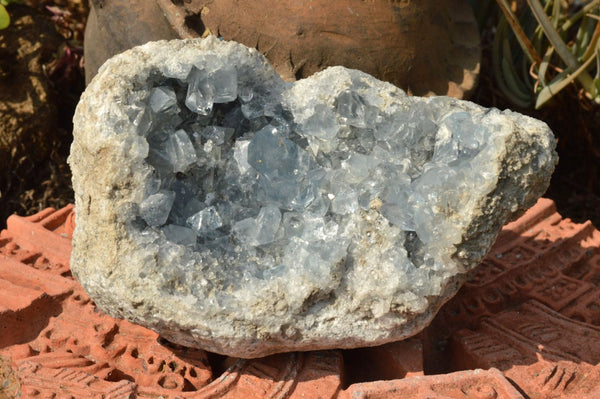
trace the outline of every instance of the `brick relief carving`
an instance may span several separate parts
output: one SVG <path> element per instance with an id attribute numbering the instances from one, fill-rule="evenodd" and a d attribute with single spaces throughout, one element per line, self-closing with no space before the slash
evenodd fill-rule
<path id="1" fill-rule="evenodd" d="M 503 229 L 492 251 L 455 298 L 445 305 L 429 328 L 421 335 L 402 342 L 347 351 L 329 351 L 281 354 L 253 360 L 233 359 L 171 344 L 147 329 L 105 315 L 97 308 L 70 274 L 68 263 L 74 220 L 72 205 L 59 210 L 48 209 L 32 217 L 9 217 L 6 230 L 0 233 L 0 398 L 13 397 L 19 392 L 22 398 L 68 397 L 75 398 L 239 398 L 244 397 L 293 398 L 385 398 L 404 397 L 509 398 L 588 397 L 600 395 L 600 250 L 600 233 L 590 223 L 576 224 L 560 216 L 551 201 L 542 198 L 535 207 Z"/>

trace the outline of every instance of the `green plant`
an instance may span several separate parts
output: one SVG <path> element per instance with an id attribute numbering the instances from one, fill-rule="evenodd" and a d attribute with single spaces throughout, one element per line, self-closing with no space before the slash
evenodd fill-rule
<path id="1" fill-rule="evenodd" d="M 520 2 L 527 4 L 519 9 L 517 1 L 495 0 L 503 14 L 498 24 L 493 46 L 493 59 L 494 71 L 501 91 L 516 105 L 526 107 L 534 103 L 536 108 L 540 108 L 564 88 L 573 83 L 577 84 L 585 96 L 600 104 L 600 0 L 527 0 Z"/>
<path id="2" fill-rule="evenodd" d="M 10 16 L 5 7 L 11 3 L 15 3 L 19 0 L 0 0 L 0 29 L 4 29 L 8 27 L 10 23 Z"/>

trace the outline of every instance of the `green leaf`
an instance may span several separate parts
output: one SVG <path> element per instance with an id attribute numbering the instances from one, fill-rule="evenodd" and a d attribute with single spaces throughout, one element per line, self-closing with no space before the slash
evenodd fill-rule
<path id="1" fill-rule="evenodd" d="M 600 79 L 596 78 L 593 80 L 594 86 L 594 92 L 592 93 L 592 97 L 597 104 L 600 99 Z"/>
<path id="2" fill-rule="evenodd" d="M 591 57 L 575 71 L 572 73 L 568 70 L 561 73 L 548 85 L 541 90 L 537 97 L 535 108 L 538 109 L 548 101 L 555 95 L 575 80 L 578 76 L 584 72 L 595 58 L 596 57 Z M 592 95 L 593 88 L 588 91 L 586 88 L 586 92 Z"/>
<path id="3" fill-rule="evenodd" d="M 10 17 L 8 13 L 3 5 L 0 5 L 0 29 L 4 29 L 8 27 L 10 23 Z"/>

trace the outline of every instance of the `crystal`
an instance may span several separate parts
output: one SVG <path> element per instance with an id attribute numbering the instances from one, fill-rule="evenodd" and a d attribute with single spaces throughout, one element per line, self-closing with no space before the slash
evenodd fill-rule
<path id="1" fill-rule="evenodd" d="M 165 142 L 164 149 L 165 156 L 168 160 L 174 172 L 186 172 L 192 164 L 196 163 L 196 153 L 193 145 L 188 135 L 185 130 L 181 129 L 174 132 Z"/>
<path id="2" fill-rule="evenodd" d="M 255 218 L 245 218 L 235 223 L 232 228 L 233 234 L 239 241 L 245 244 L 253 245 L 257 245 L 256 237 L 257 233 L 257 224 Z"/>
<path id="3" fill-rule="evenodd" d="M 148 104 L 154 113 L 169 112 L 176 112 L 178 107 L 175 92 L 172 87 L 166 86 L 160 86 L 153 89 L 150 93 L 149 103 Z"/>
<path id="4" fill-rule="evenodd" d="M 140 203 L 140 215 L 149 226 L 160 226 L 165 224 L 170 213 L 175 199 L 175 192 L 164 190 L 160 190 L 160 191 L 149 196 Z"/>
<path id="5" fill-rule="evenodd" d="M 274 206 L 266 206 L 262 207 L 256 219 L 257 230 L 256 241 L 259 245 L 267 244 L 275 240 L 276 234 L 279 228 L 282 216 L 278 207 Z"/>
<path id="6" fill-rule="evenodd" d="M 238 96 L 237 89 L 237 71 L 233 66 L 227 65 L 213 72 L 211 78 L 214 95 L 214 103 L 227 103 L 235 100 Z"/>
<path id="7" fill-rule="evenodd" d="M 282 219 L 282 224 L 283 230 L 285 234 L 284 235 L 288 237 L 298 236 L 302 235 L 304 227 L 303 219 L 301 214 L 296 212 L 284 212 Z"/>
<path id="8" fill-rule="evenodd" d="M 349 90 L 345 90 L 337 97 L 337 112 L 345 123 L 349 125 L 361 128 L 366 127 L 365 115 L 366 111 L 366 105 L 361 95 L 354 91 Z"/>
<path id="9" fill-rule="evenodd" d="M 131 123 L 137 128 L 138 135 L 142 136 L 146 136 L 151 128 L 153 123 L 151 113 L 146 105 L 140 105 L 135 104 L 131 109 L 129 113 Z"/>
<path id="10" fill-rule="evenodd" d="M 345 189 L 344 189 L 337 193 L 331 203 L 331 209 L 333 213 L 344 215 L 353 213 L 358 210 L 358 198 L 356 190 L 350 187 Z"/>
<path id="11" fill-rule="evenodd" d="M 196 243 L 196 233 L 190 228 L 181 226 L 174 224 L 168 224 L 162 228 L 162 230 L 168 240 L 174 243 L 182 245 L 192 245 Z"/>
<path id="12" fill-rule="evenodd" d="M 214 90 L 211 83 L 208 78 L 207 73 L 203 70 L 193 67 L 187 79 L 189 83 L 185 100 L 185 104 L 188 109 L 201 115 L 209 115 L 213 109 L 214 97 Z"/>
<path id="13" fill-rule="evenodd" d="M 359 153 L 351 153 L 348 158 L 341 163 L 342 169 L 348 171 L 347 177 L 350 182 L 357 183 L 363 181 L 371 174 L 373 170 L 381 161 L 374 157 Z"/>
<path id="14" fill-rule="evenodd" d="M 206 139 L 211 140 L 214 144 L 221 145 L 227 140 L 231 139 L 234 133 L 234 129 L 225 127 L 217 126 L 209 126 L 204 128 L 201 133 Z"/>
<path id="15" fill-rule="evenodd" d="M 486 254 L 503 223 L 533 204 L 546 188 L 556 160 L 553 137 L 545 124 L 509 111 L 499 111 L 448 98 L 411 96 L 360 71 L 334 67 L 293 83 L 284 82 L 257 51 L 211 37 L 200 40 L 150 43 L 108 61 L 84 93 L 75 118 L 74 138 L 70 160 L 78 209 L 71 268 L 102 309 L 154 329 L 168 340 L 231 356 L 256 357 L 283 351 L 328 349 L 381 344 L 414 335 L 424 328 Z"/>
<path id="16" fill-rule="evenodd" d="M 240 174 L 244 175 L 248 173 L 252 167 L 248 162 L 248 147 L 251 141 L 247 140 L 239 140 L 235 143 L 234 152 L 234 158 Z"/>
<path id="17" fill-rule="evenodd" d="M 174 205 L 169 216 L 169 217 L 173 222 L 181 225 L 185 225 L 187 218 L 193 214 L 201 210 L 204 206 L 204 204 L 196 198 L 198 192 L 181 180 L 174 179 L 174 181 L 167 184 L 171 190 L 175 193 Z"/>
<path id="18" fill-rule="evenodd" d="M 251 87 L 247 85 L 243 85 L 238 87 L 238 96 L 241 101 L 246 103 L 252 100 L 253 96 L 253 92 Z"/>
<path id="19" fill-rule="evenodd" d="M 187 218 L 191 217 L 192 215 L 196 214 L 201 211 L 204 207 L 204 203 L 200 201 L 196 198 L 192 198 L 184 205 L 182 213 L 181 211 L 181 216 L 187 220 Z"/>
<path id="20" fill-rule="evenodd" d="M 157 176 L 150 176 L 146 181 L 144 193 L 144 198 L 148 197 L 153 194 L 157 193 L 160 189 L 161 185 L 161 179 Z"/>
<path id="21" fill-rule="evenodd" d="M 268 178 L 275 178 L 281 176 L 291 177 L 298 166 L 298 155 L 299 149 L 297 145 L 288 139 L 282 136 L 275 127 L 267 126 L 256 133 L 253 138 L 248 147 L 248 163 L 257 171 Z"/>
<path id="22" fill-rule="evenodd" d="M 335 113 L 323 104 L 317 104 L 314 109 L 314 113 L 309 117 L 302 127 L 305 134 L 317 137 L 325 141 L 333 139 L 339 130 L 339 126 L 335 119 Z"/>
<path id="23" fill-rule="evenodd" d="M 223 225 L 221 218 L 214 206 L 209 207 L 205 208 L 191 216 L 185 222 L 199 235 L 202 233 L 213 231 L 217 229 Z"/>
<path id="24" fill-rule="evenodd" d="M 275 206 L 262 207 L 256 218 L 246 218 L 236 223 L 233 227 L 234 234 L 238 240 L 250 245 L 257 246 L 272 243 L 276 238 L 282 217 L 279 208 Z"/>

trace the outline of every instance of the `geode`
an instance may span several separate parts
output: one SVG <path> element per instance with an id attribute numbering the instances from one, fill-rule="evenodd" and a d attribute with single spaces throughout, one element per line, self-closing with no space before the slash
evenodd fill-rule
<path id="1" fill-rule="evenodd" d="M 295 83 L 285 83 L 259 53 L 236 43 L 212 39 L 152 42 L 125 52 L 106 62 L 81 98 L 75 117 L 74 139 L 70 155 L 77 212 L 70 269 L 103 311 L 153 329 L 168 340 L 236 357 L 258 357 L 282 351 L 356 347 L 381 344 L 417 334 L 456 291 L 489 249 L 502 225 L 533 204 L 546 189 L 557 159 L 552 133 L 544 123 L 516 113 L 485 108 L 446 97 L 412 98 L 396 87 L 356 70 L 334 67 Z"/>

